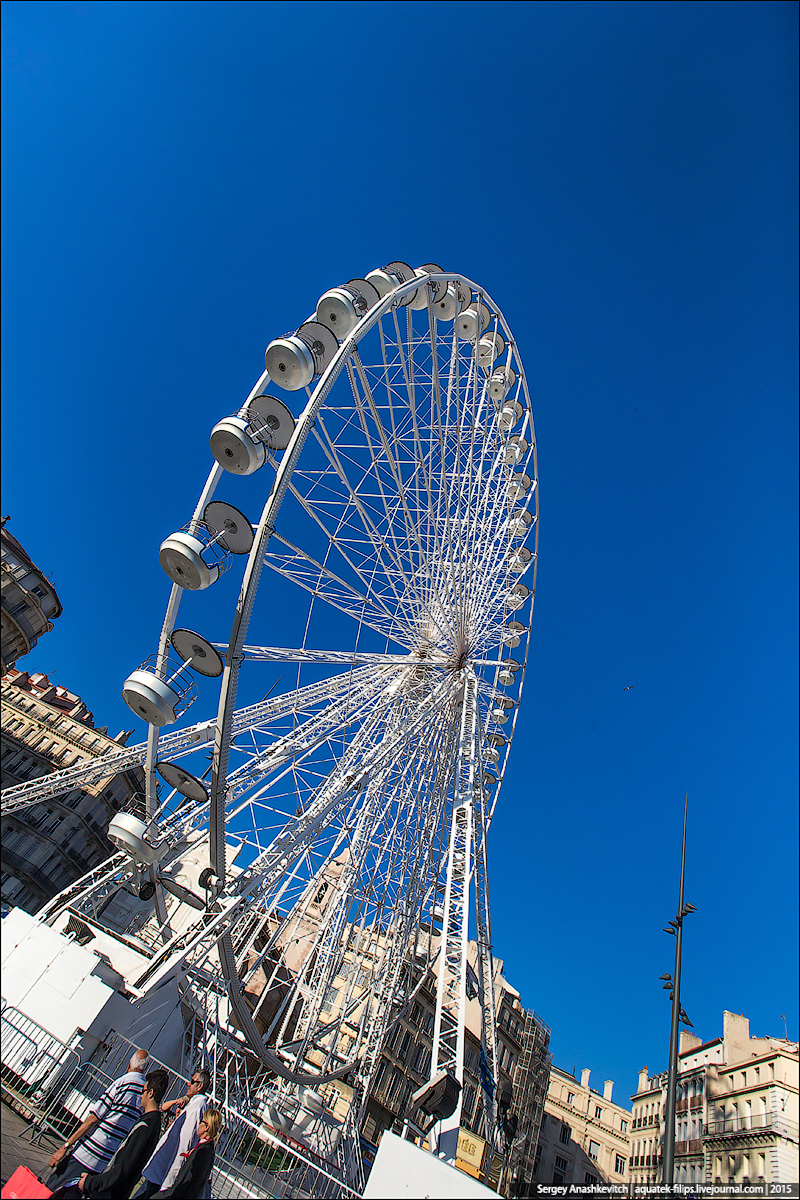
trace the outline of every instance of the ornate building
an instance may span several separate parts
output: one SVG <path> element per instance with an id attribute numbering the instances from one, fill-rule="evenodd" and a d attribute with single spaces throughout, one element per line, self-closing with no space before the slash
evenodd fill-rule
<path id="1" fill-rule="evenodd" d="M 583 1069 L 580 1081 L 572 1074 L 554 1066 L 551 1073 L 532 1181 L 539 1186 L 575 1185 L 579 1188 L 607 1183 L 627 1187 L 629 1179 L 631 1112 L 612 1101 L 613 1081 L 605 1081 L 602 1095 L 589 1086 L 590 1069 Z"/>
<path id="2" fill-rule="evenodd" d="M 21 545 L 5 528 L 9 518 L 5 516 L 0 523 L 0 539 L 2 543 L 2 558 L 0 564 L 0 648 L 2 656 L 2 675 L 15 665 L 16 661 L 32 649 L 42 634 L 53 629 L 52 623 L 62 612 L 61 604 L 53 586 L 41 570 L 37 568 Z"/>
<path id="3" fill-rule="evenodd" d="M 723 1013 L 723 1036 L 706 1042 L 686 1031 L 681 1034 L 676 1114 L 675 1183 L 685 1186 L 704 1185 L 795 1184 L 800 1176 L 798 1160 L 798 1046 L 783 1039 L 750 1037 L 748 1018 L 727 1012 Z M 631 1161 L 634 1184 L 658 1184 L 661 1180 L 667 1079 L 666 1072 L 651 1078 L 643 1067 L 633 1105 Z"/>
<path id="4" fill-rule="evenodd" d="M 71 881 L 79 878 L 114 853 L 105 833 L 115 812 L 135 806 L 144 784 L 139 767 L 83 788 L 75 788 L 55 798 L 2 817 L 2 903 L 5 907 L 17 906 L 33 913 Z M 2 680 L 2 788 L 117 750 L 129 734 L 121 733 L 112 739 L 105 728 L 95 729 L 93 717 L 80 697 L 63 687 L 53 686 L 46 675 L 9 670 Z"/>
<path id="5" fill-rule="evenodd" d="M 481 1044 L 480 1039 L 481 1010 L 476 991 L 467 1002 L 461 1128 L 456 1166 L 481 1180 L 489 1167 L 489 1185 L 508 1195 L 525 1195 L 531 1177 L 550 1068 L 549 1029 L 536 1013 L 523 1007 L 518 993 L 504 977 L 502 960 L 494 958 L 494 988 L 497 1016 L 497 1104 L 508 1104 L 505 1134 L 500 1136 L 490 1163 L 484 1135 L 483 1094 L 480 1079 Z M 419 977 L 415 999 L 389 1027 L 377 1065 L 361 1129 L 365 1153 L 369 1162 L 386 1130 L 421 1141 L 407 1121 L 418 1116 L 410 1097 L 430 1076 L 437 979 L 434 969 L 428 969 L 424 979 Z M 342 1018 L 341 1003 L 353 975 L 356 987 L 368 988 L 369 963 L 348 954 L 342 973 L 325 1001 L 332 1021 Z M 345 1118 L 353 1091 L 345 1080 L 336 1080 L 319 1088 L 333 1117 Z M 302 943 L 312 944 L 313 918 L 309 916 L 307 926 L 295 929 L 297 964 L 307 952 Z M 338 1047 L 345 1057 L 349 1051 L 348 1031 L 355 1032 L 356 1015 L 344 1019 Z M 470 942 L 467 950 L 472 979 L 476 979 L 477 944 Z M 431 934 L 433 958 L 438 944 L 438 933 Z M 324 912 L 326 898 L 320 897 L 318 908 Z"/>
<path id="6" fill-rule="evenodd" d="M 524 1009 L 519 994 L 504 977 L 502 960 L 494 958 L 494 986 L 497 1016 L 497 1104 L 507 1103 L 512 1124 L 506 1141 L 507 1153 L 504 1161 L 501 1142 L 491 1165 L 486 1162 L 488 1154 L 484 1138 L 483 1095 L 480 1079 L 480 1007 L 476 995 L 467 1001 L 461 1129 L 457 1165 L 469 1174 L 482 1178 L 488 1165 L 490 1186 L 501 1184 L 504 1194 L 526 1195 L 527 1182 L 531 1177 L 551 1062 L 549 1047 L 550 1029 L 533 1010 Z M 363 1128 L 364 1138 L 376 1145 L 385 1129 L 404 1133 L 405 1118 L 412 1115 L 410 1096 L 429 1078 L 437 980 L 431 971 L 409 1012 L 389 1031 L 376 1074 Z M 477 947 L 470 941 L 467 956 L 474 976 L 477 966 Z"/>

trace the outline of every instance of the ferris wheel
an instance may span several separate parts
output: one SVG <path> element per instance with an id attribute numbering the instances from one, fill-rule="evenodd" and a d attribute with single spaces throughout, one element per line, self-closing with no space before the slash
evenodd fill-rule
<path id="1" fill-rule="evenodd" d="M 512 332 L 487 291 L 460 274 L 395 262 L 323 294 L 312 317 L 267 346 L 266 368 L 243 405 L 211 430 L 212 469 L 186 524 L 165 537 L 157 554 L 172 587 L 156 651 L 125 680 L 123 699 L 148 726 L 147 743 L 119 752 L 119 762 L 141 761 L 146 773 L 146 810 L 116 816 L 108 833 L 120 851 L 103 869 L 49 905 L 49 913 L 105 896 L 122 880 L 134 881 L 137 900 L 117 922 L 148 948 L 137 995 L 155 988 L 181 966 L 200 1010 L 214 991 L 218 1031 L 289 1091 L 347 1076 L 363 1100 L 387 1029 L 432 966 L 438 981 L 431 1070 L 463 1075 L 467 945 L 473 913 L 487 1070 L 496 1073 L 486 838 L 505 773 L 526 667 L 537 561 L 538 501 L 535 436 L 525 374 Z M 204 600 L 236 566 L 243 573 L 228 631 L 204 625 Z M 236 706 L 258 679 L 280 667 L 282 687 L 260 701 Z M 236 493 L 243 476 L 262 482 L 263 510 L 255 517 Z M 5 806 L 33 803 L 58 776 L 7 792 Z M 85 764 L 60 774 L 61 782 L 89 779 L 93 767 Z M 206 715 L 191 725 L 182 718 L 198 696 Z M 178 623 L 179 607 L 191 594 L 192 629 Z M 442 1133 L 457 1136 L 460 1105 Z M 495 1121 L 487 1095 L 486 1124 Z"/>

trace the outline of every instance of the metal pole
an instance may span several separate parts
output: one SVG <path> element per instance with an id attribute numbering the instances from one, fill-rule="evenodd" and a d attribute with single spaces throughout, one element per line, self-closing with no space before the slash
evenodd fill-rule
<path id="1" fill-rule="evenodd" d="M 688 791 L 685 803 L 678 911 L 676 918 L 677 925 L 672 1012 L 671 1019 L 669 1061 L 666 1107 L 666 1122 L 663 1159 L 663 1183 L 671 1189 L 674 1185 L 675 1124 L 678 1063 L 679 1019 L 681 1010 L 680 995 L 682 937 L 683 920 L 686 835 L 688 804 Z"/>

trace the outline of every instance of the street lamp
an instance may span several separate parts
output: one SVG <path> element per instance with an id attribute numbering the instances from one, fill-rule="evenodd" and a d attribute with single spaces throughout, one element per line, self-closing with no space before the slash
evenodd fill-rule
<path id="1" fill-rule="evenodd" d="M 694 1028 L 680 1003 L 682 932 L 684 918 L 696 911 L 695 906 L 684 902 L 685 857 L 688 798 L 687 792 L 684 815 L 680 879 L 678 913 L 663 931 L 676 936 L 674 978 L 668 974 L 662 976 L 664 990 L 669 989 L 672 1005 L 666 1111 L 666 1122 L 663 1159 L 663 1183 L 671 1189 L 674 1185 L 675 1128 L 678 1062 L 679 1023 Z"/>

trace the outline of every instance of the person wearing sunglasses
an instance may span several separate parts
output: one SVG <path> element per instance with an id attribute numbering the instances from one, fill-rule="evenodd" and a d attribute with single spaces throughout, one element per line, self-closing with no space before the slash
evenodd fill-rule
<path id="1" fill-rule="evenodd" d="M 175 1181 L 187 1154 L 196 1142 L 200 1123 L 209 1105 L 210 1074 L 202 1067 L 193 1073 L 186 1094 L 161 1106 L 161 1112 L 178 1111 L 167 1131 L 161 1137 L 152 1156 L 143 1168 L 143 1186 L 134 1194 L 134 1200 L 149 1200 L 160 1190 L 169 1188 Z"/>

